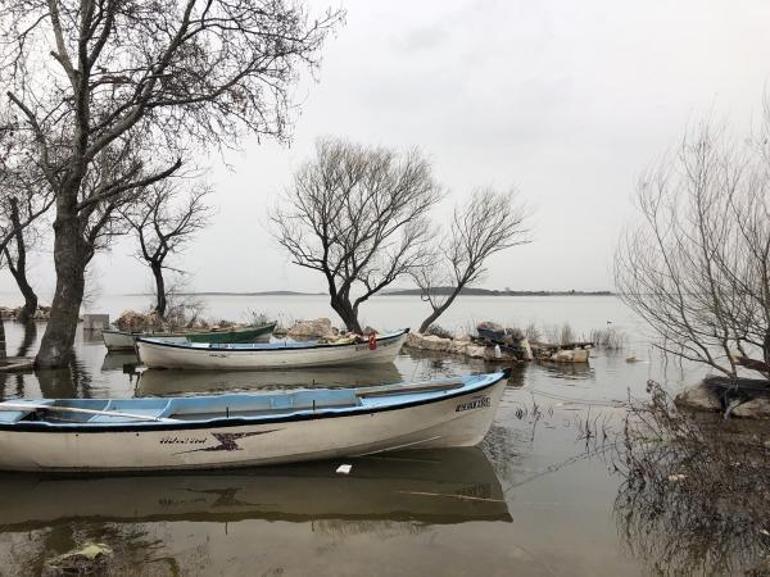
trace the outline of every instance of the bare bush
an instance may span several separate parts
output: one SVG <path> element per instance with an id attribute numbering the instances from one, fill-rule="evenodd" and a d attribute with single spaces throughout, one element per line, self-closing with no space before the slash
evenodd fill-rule
<path id="1" fill-rule="evenodd" d="M 449 339 L 453 339 L 453 334 L 448 330 L 437 324 L 431 324 L 426 331 L 420 331 L 426 334 L 436 336 L 442 338 Z"/>
<path id="2" fill-rule="evenodd" d="M 606 327 L 608 328 L 594 329 L 590 332 L 589 341 L 596 347 L 608 350 L 620 350 L 624 348 L 627 341 L 627 337 L 624 332 L 613 327 Z"/>
<path id="3" fill-rule="evenodd" d="M 530 322 L 524 330 L 524 336 L 531 342 L 539 342 L 543 335 L 543 333 L 536 323 Z"/>
<path id="4" fill-rule="evenodd" d="M 657 345 L 663 351 L 691 361 L 707 365 L 731 377 L 736 377 L 741 366 L 756 370 L 770 379 L 770 165 L 762 153 L 763 147 L 755 144 L 736 145 L 707 125 L 687 134 L 677 154 L 665 160 L 642 176 L 637 187 L 637 203 L 642 222 L 627 232 L 620 245 L 615 258 L 615 279 L 622 299 L 653 328 L 660 338 Z"/>

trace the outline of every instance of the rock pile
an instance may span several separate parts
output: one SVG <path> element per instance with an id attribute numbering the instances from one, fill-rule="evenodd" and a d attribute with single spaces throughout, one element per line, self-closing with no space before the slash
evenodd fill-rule
<path id="1" fill-rule="evenodd" d="M 0 317 L 4 320 L 17 320 L 23 308 L 22 306 L 16 307 L 5 307 L 3 305 L 0 309 Z M 34 320 L 46 321 L 49 320 L 51 307 L 39 305 L 33 317 Z"/>
<path id="2" fill-rule="evenodd" d="M 228 328 L 239 325 L 225 321 L 221 321 L 219 325 L 212 325 L 208 322 L 202 319 L 196 318 L 180 323 L 171 323 L 161 318 L 155 312 L 143 313 L 132 310 L 127 310 L 122 312 L 114 324 L 119 330 L 129 332 L 156 331 L 173 331 L 181 328 L 190 329 L 205 329 Z"/>
<path id="3" fill-rule="evenodd" d="M 337 336 L 339 332 L 336 328 L 332 326 L 331 320 L 327 318 L 320 318 L 311 320 L 301 320 L 297 321 L 290 327 L 286 333 L 289 337 L 297 339 L 326 338 Z"/>
<path id="4" fill-rule="evenodd" d="M 480 336 L 472 337 L 466 334 L 459 334 L 451 338 L 438 336 L 434 334 L 409 333 L 406 344 L 407 347 L 418 350 L 439 352 L 492 361 L 507 362 L 524 362 L 532 360 L 532 352 L 528 342 L 523 336 L 512 331 L 507 331 L 494 323 L 485 322 L 480 324 L 478 330 Z"/>
<path id="5" fill-rule="evenodd" d="M 674 401 L 677 407 L 681 409 L 706 412 L 722 412 L 734 417 L 747 418 L 770 418 L 770 381 L 763 379 L 755 379 L 741 378 L 734 380 L 719 376 L 709 376 L 696 385 L 687 388 L 676 395 Z"/>

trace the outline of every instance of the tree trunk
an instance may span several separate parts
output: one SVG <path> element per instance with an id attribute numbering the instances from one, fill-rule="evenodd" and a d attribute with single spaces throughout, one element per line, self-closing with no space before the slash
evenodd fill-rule
<path id="1" fill-rule="evenodd" d="M 165 318 L 165 315 L 167 307 L 167 298 L 165 288 L 165 284 L 161 265 L 152 262 L 150 265 L 155 280 L 156 288 L 156 304 L 155 311 L 161 319 Z"/>
<path id="2" fill-rule="evenodd" d="M 448 309 L 462 289 L 464 287 L 458 287 L 440 306 L 434 307 L 432 312 L 422 323 L 419 329 L 419 333 L 425 334 L 430 326 Z"/>
<path id="3" fill-rule="evenodd" d="M 361 335 L 362 331 L 357 316 L 349 300 L 339 295 L 332 295 L 330 303 L 332 307 L 338 314 L 344 323 L 348 331 Z"/>
<path id="4" fill-rule="evenodd" d="M 5 364 L 7 360 L 7 351 L 5 331 L 4 324 L 4 319 L 0 318 L 0 364 Z"/>
<path id="5" fill-rule="evenodd" d="M 11 217 L 14 228 L 14 239 L 17 250 L 17 256 L 15 262 L 12 258 L 9 249 L 4 250 L 9 269 L 17 284 L 25 300 L 25 303 L 17 318 L 18 321 L 26 323 L 28 320 L 33 319 L 37 309 L 38 301 L 38 297 L 29 283 L 26 276 L 26 250 L 24 234 L 21 225 L 17 199 L 11 199 Z"/>
<path id="6" fill-rule="evenodd" d="M 35 362 L 37 368 L 54 368 L 67 366 L 73 357 L 73 346 L 85 286 L 84 273 L 88 262 L 87 251 L 83 249 L 83 244 L 76 207 L 76 195 L 71 195 L 72 202 L 65 198 L 69 196 L 64 190 L 57 205 L 57 216 L 54 225 L 54 258 L 57 280 L 50 316 Z"/>
<path id="7" fill-rule="evenodd" d="M 24 259 L 20 255 L 16 264 L 12 264 L 10 254 L 6 253 L 9 266 L 9 270 L 14 278 L 20 291 L 25 299 L 25 303 L 16 319 L 21 322 L 25 323 L 33 318 L 37 310 L 38 302 L 38 298 L 34 290 L 29 283 L 26 276 L 26 268 Z M 19 251 L 23 250 L 20 245 Z"/>

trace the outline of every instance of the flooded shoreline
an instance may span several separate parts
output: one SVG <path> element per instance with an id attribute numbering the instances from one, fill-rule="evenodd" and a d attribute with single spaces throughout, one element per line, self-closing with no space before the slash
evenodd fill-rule
<path id="1" fill-rule="evenodd" d="M 629 398 L 646 399 L 645 385 L 652 371 L 650 363 L 626 363 L 623 354 L 597 351 L 587 366 L 536 364 L 517 368 L 506 390 L 491 431 L 479 448 L 422 453 L 416 452 L 345 461 L 354 466 L 349 477 L 334 473 L 341 460 L 302 465 L 195 474 L 58 478 L 48 476 L 0 475 L 0 575 L 44 575 L 45 561 L 90 542 L 105 544 L 114 552 L 105 575 L 379 575 L 472 575 L 563 576 L 729 575 L 735 564 L 730 560 L 727 571 L 674 573 L 682 567 L 645 544 L 646 534 L 628 511 L 638 514 L 626 479 L 617 469 Z M 178 371 L 138 371 L 133 354 L 107 354 L 100 340 L 79 334 L 75 367 L 31 375 L 4 375 L 2 397 L 128 397 L 304 387 L 379 384 L 492 370 L 495 365 L 427 353 L 401 353 L 395 363 L 362 374 L 357 370 L 289 371 L 270 373 L 207 374 Z M 23 342 L 24 335 L 19 326 L 7 323 L 10 351 Z M 664 524 L 656 529 L 659 541 L 671 527 Z M 740 566 L 748 568 L 755 559 L 744 558 Z"/>

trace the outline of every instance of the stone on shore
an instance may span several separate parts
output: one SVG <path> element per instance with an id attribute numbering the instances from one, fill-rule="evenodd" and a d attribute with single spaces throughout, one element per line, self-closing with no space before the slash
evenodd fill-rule
<path id="1" fill-rule="evenodd" d="M 589 349 L 584 349 L 576 348 L 574 349 L 560 350 L 551 355 L 550 360 L 559 363 L 587 363 L 589 359 Z"/>
<path id="2" fill-rule="evenodd" d="M 0 306 L 0 317 L 4 320 L 18 320 L 19 317 L 23 308 L 22 306 L 12 307 Z M 50 317 L 50 312 L 51 308 L 47 306 L 40 305 L 39 304 L 31 320 L 42 320 L 47 321 Z"/>
<path id="3" fill-rule="evenodd" d="M 770 398 L 766 397 L 757 397 L 741 404 L 732 410 L 731 415 L 736 417 L 762 419 L 770 418 Z"/>
<path id="4" fill-rule="evenodd" d="M 292 327 L 286 332 L 288 336 L 294 338 L 326 338 L 335 336 L 339 333 L 332 325 L 331 320 L 327 318 L 319 318 L 317 319 L 296 321 Z"/>
<path id="5" fill-rule="evenodd" d="M 679 408 L 704 411 L 722 411 L 722 405 L 720 397 L 716 389 L 705 382 L 686 388 L 675 396 L 674 401 L 675 405 Z"/>
<path id="6" fill-rule="evenodd" d="M 424 350 L 442 352 L 452 352 L 453 343 L 452 339 L 443 338 L 433 335 L 426 335 L 419 333 L 409 332 L 407 338 L 407 346 L 420 350 Z"/>
<path id="7" fill-rule="evenodd" d="M 474 344 L 472 340 L 461 340 L 410 332 L 407 337 L 406 346 L 413 349 L 427 351 L 444 353 L 463 356 L 476 359 L 483 359 L 491 361 L 506 362 L 511 362 L 518 359 L 508 352 L 503 351 L 498 354 L 494 347 Z"/>
<path id="8" fill-rule="evenodd" d="M 76 575 L 103 575 L 109 560 L 113 555 L 113 551 L 106 545 L 102 543 L 87 543 L 82 548 L 49 560 L 45 563 L 42 573 L 42 577 L 62 577 Z"/>

